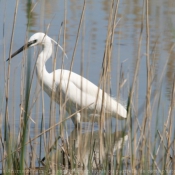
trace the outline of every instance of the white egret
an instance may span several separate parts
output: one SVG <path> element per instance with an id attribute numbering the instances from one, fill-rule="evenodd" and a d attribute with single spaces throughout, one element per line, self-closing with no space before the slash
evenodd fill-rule
<path id="1" fill-rule="evenodd" d="M 93 116 L 93 113 L 98 120 L 101 109 L 103 107 L 104 112 L 109 114 L 110 116 L 115 117 L 119 119 L 126 119 L 127 113 L 125 107 L 123 106 L 113 98 L 106 93 L 104 95 L 104 101 L 102 100 L 103 96 L 103 91 L 94 84 L 85 78 L 75 73 L 68 70 L 60 70 L 62 69 L 55 70 L 55 82 L 53 87 L 53 80 L 54 72 L 47 72 L 45 64 L 47 60 L 51 57 L 52 51 L 52 42 L 57 43 L 51 38 L 43 33 L 36 33 L 31 36 L 27 43 L 14 53 L 11 56 L 11 58 L 26 49 L 38 45 L 42 45 L 43 49 L 38 56 L 36 63 L 36 73 L 41 86 L 43 82 L 43 90 L 51 97 L 53 91 L 54 94 L 54 99 L 60 106 L 60 99 L 59 94 L 62 94 L 64 101 L 66 101 L 66 110 L 70 115 L 75 113 L 82 108 L 86 108 L 86 116 L 82 116 L 78 113 L 72 117 L 72 122 L 76 125 L 80 123 L 80 121 L 84 121 L 83 118 L 87 120 Z M 96 98 L 98 93 L 98 99 Z M 70 74 L 70 79 L 69 77 Z"/>

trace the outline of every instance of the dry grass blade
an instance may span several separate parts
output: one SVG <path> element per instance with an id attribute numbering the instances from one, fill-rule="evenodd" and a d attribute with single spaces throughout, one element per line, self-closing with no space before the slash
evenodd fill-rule
<path id="1" fill-rule="evenodd" d="M 170 147 L 172 133 L 172 129 L 173 117 L 173 112 L 175 101 L 175 73 L 174 75 L 174 79 L 172 91 L 172 96 L 170 105 L 169 110 L 168 117 L 166 125 L 166 128 L 169 120 L 168 138 L 168 144 L 167 145 L 169 149 Z M 170 153 L 170 150 L 168 149 L 167 153 L 167 157 L 166 159 L 167 161 Z"/>
<path id="2" fill-rule="evenodd" d="M 71 73 L 73 66 L 74 59 L 75 55 L 78 42 L 80 31 L 82 24 L 82 23 L 84 16 L 86 4 L 86 0 L 84 0 L 83 8 L 79 24 L 77 35 L 75 44 L 72 58 L 71 63 L 70 70 L 69 68 L 70 71 L 68 79 L 68 82 L 66 92 L 65 98 L 66 100 L 68 90 L 69 86 L 70 79 Z M 65 99 L 65 104 L 64 102 L 63 107 L 66 105 L 66 101 Z"/>
<path id="3" fill-rule="evenodd" d="M 137 82 L 138 74 L 140 66 L 141 53 L 142 39 L 143 35 L 144 21 L 144 15 L 145 17 L 144 11 L 145 7 L 145 3 L 143 1 L 142 17 L 141 25 L 140 28 L 140 32 L 138 44 L 138 50 L 137 54 L 136 63 L 133 80 L 132 79 L 132 84 L 130 92 L 128 99 L 129 99 L 128 102 L 128 119 L 129 133 L 129 137 L 130 141 L 129 139 L 130 147 L 130 155 L 135 156 L 133 155 L 136 155 L 131 153 L 134 151 L 135 154 L 137 152 L 134 150 L 132 152 L 133 147 L 133 144 L 131 140 L 132 136 L 132 118 L 131 113 L 133 96 L 135 88 L 136 82 Z M 133 170 L 135 167 L 134 157 L 132 158 L 131 159 L 131 164 Z M 136 148 L 135 145 L 134 148 Z M 134 138 L 135 140 L 135 137 Z"/>
<path id="4" fill-rule="evenodd" d="M 5 126 L 7 126 L 8 120 L 8 101 L 9 97 L 8 99 L 9 92 L 9 88 L 10 74 L 10 60 L 9 58 L 8 67 L 7 79 L 6 86 L 6 93 L 5 91 L 6 96 L 6 100 L 5 115 Z M 18 6 L 19 0 L 16 0 L 16 5 L 14 15 L 14 17 L 12 31 L 10 44 L 9 57 L 10 58 L 11 58 L 12 48 L 13 44 L 14 32 L 16 22 L 16 18 L 18 9 Z M 4 139 L 6 142 L 7 133 L 5 133 L 5 139 Z M 5 127 L 5 132 L 8 132 L 6 131 L 7 127 Z"/>

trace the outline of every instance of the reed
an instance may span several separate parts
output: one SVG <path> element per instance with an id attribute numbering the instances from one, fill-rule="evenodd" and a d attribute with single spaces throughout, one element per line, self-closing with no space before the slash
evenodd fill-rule
<path id="1" fill-rule="evenodd" d="M 1 115 L 5 119 L 0 131 L 0 153 L 2 172 L 4 174 L 17 174 L 21 173 L 26 174 L 64 174 L 107 174 L 109 175 L 122 173 L 125 174 L 152 174 L 157 173 L 161 174 L 172 173 L 174 166 L 174 132 L 173 122 L 175 98 L 175 74 L 173 80 L 173 86 L 171 90 L 171 96 L 168 113 L 164 113 L 164 119 L 161 129 L 159 122 L 159 117 L 162 110 L 163 99 L 162 98 L 162 86 L 167 64 L 166 63 L 157 81 L 159 82 L 156 88 L 153 85 L 155 69 L 155 59 L 153 54 L 157 46 L 155 42 L 152 51 L 150 47 L 149 0 L 143 0 L 142 21 L 140 28 L 140 34 L 137 43 L 137 55 L 135 61 L 135 68 L 132 76 L 133 78 L 128 92 L 127 106 L 128 116 L 127 121 L 122 123 L 122 128 L 119 132 L 116 121 L 115 131 L 112 130 L 113 121 L 106 122 L 109 117 L 104 112 L 102 107 L 98 124 L 98 131 L 94 130 L 95 118 L 93 115 L 91 123 L 82 124 L 80 128 L 74 128 L 68 135 L 68 130 L 70 126 L 67 121 L 77 113 L 86 114 L 86 108 L 83 108 L 66 118 L 65 104 L 60 93 L 60 104 L 65 107 L 59 109 L 54 101 L 54 92 L 50 100 L 50 109 L 48 116 L 46 114 L 44 104 L 45 100 L 43 92 L 43 86 L 39 87 L 38 84 L 33 88 L 36 63 L 32 68 L 30 62 L 31 58 L 31 54 L 24 53 L 21 68 L 21 83 L 19 88 L 21 89 L 20 100 L 19 130 L 14 129 L 15 133 L 12 132 L 12 125 L 15 125 L 15 119 L 11 122 L 9 114 L 9 85 L 12 81 L 10 75 L 11 59 L 8 63 L 7 69 L 5 68 L 5 108 Z M 114 45 L 115 33 L 119 21 L 118 10 L 120 4 L 119 0 L 111 0 L 110 8 L 104 53 L 100 76 L 98 84 L 99 89 L 110 94 L 111 90 L 111 74 L 113 54 L 116 45 Z M 141 55 L 141 49 L 143 46 L 143 39 L 144 29 L 146 36 L 146 100 L 139 110 L 137 104 L 139 95 L 138 90 Z M 84 63 L 84 37 L 86 29 L 85 22 L 86 0 L 84 0 L 75 42 L 70 67 L 70 71 L 72 71 L 77 48 L 80 41 L 82 49 L 81 58 L 81 62 Z M 66 51 L 67 40 L 66 39 L 67 1 L 65 1 L 64 8 L 65 12 L 64 17 L 64 21 L 58 33 L 57 43 L 63 40 L 63 50 Z M 10 56 L 12 52 L 17 10 L 18 12 L 18 0 L 16 0 L 16 4 L 14 16 L 9 55 Z M 117 99 L 120 99 L 120 95 L 125 82 L 120 76 L 117 88 Z M 26 33 L 26 41 L 30 27 L 30 14 L 37 5 L 37 3 L 28 10 L 29 14 L 28 27 Z M 53 59 L 53 71 L 56 71 L 56 60 L 59 50 L 57 47 Z M 37 113 L 33 120 L 32 111 L 38 112 L 40 107 L 42 107 L 42 114 L 40 119 Z M 167 63 L 174 49 L 174 44 L 169 50 L 169 55 L 167 59 Z M 35 123 L 35 131 L 34 136 L 31 132 L 31 125 Z M 61 69 L 64 69 L 64 52 L 62 58 Z M 49 118 L 49 126 L 46 128 L 46 117 Z M 83 63 L 81 65 L 81 75 L 84 75 Z M 59 113 L 59 121 L 57 121 L 56 114 Z M 49 24 L 45 33 L 49 33 Z M 155 126 L 150 122 L 155 119 Z M 122 66 L 117 66 L 120 68 L 119 72 L 122 72 Z M 55 81 L 55 76 L 53 76 L 53 88 Z M 6 63 L 4 57 L 4 68 Z M 36 51 L 34 57 L 38 54 Z M 32 94 L 34 88 L 35 93 Z M 143 118 L 140 121 L 139 117 Z"/>

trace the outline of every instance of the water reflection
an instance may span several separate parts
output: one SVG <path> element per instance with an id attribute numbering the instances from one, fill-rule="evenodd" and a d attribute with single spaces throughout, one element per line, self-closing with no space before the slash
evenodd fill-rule
<path id="1" fill-rule="evenodd" d="M 52 149 L 48 156 L 53 159 L 56 159 L 54 163 L 59 162 L 63 159 L 62 165 L 65 169 L 76 166 L 80 170 L 88 170 L 88 162 L 93 168 L 91 169 L 96 169 L 100 168 L 101 164 L 105 163 L 107 162 L 102 162 L 108 160 L 109 162 L 113 159 L 117 159 L 117 154 L 118 156 L 121 151 L 125 154 L 120 153 L 124 156 L 126 156 L 128 147 L 126 147 L 128 139 L 128 134 L 123 131 L 113 132 L 115 133 L 107 134 L 105 131 L 100 137 L 99 135 L 99 131 L 95 131 L 92 135 L 91 132 L 81 131 L 77 129 L 74 129 L 70 134 L 68 138 L 69 139 L 62 139 L 62 141 L 57 145 L 59 145 L 56 149 L 56 151 L 60 153 L 55 154 L 55 150 Z M 43 158 L 43 161 L 45 161 L 45 158 Z M 116 160 L 120 162 L 120 159 Z M 65 154 L 60 154 L 61 152 Z M 68 157 L 66 156 L 69 155 Z"/>
<path id="2" fill-rule="evenodd" d="M 26 25 L 29 26 L 35 26 L 36 24 L 37 19 L 38 15 L 38 14 L 34 12 L 33 8 L 36 7 L 34 5 L 36 4 L 32 2 L 34 1 L 29 0 L 27 2 L 26 0 L 26 4 L 23 0 L 23 8 L 26 13 L 26 18 L 28 22 Z"/>

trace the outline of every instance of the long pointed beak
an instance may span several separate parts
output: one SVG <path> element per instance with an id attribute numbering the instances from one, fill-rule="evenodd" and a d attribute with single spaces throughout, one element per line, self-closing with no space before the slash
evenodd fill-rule
<path id="1" fill-rule="evenodd" d="M 8 61 L 15 56 L 21 52 L 29 47 L 33 44 L 36 43 L 36 40 L 32 40 L 34 41 L 31 41 L 27 43 L 24 45 L 10 56 L 11 57 L 6 60 L 7 61 Z"/>

